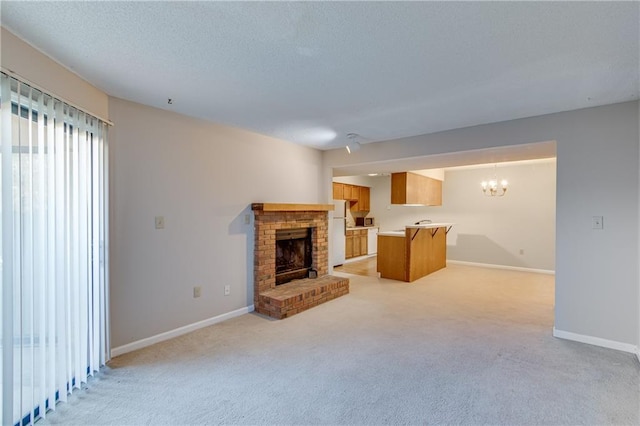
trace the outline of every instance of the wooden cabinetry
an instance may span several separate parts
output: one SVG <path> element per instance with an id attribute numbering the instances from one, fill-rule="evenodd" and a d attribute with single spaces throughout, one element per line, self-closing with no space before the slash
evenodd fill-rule
<path id="1" fill-rule="evenodd" d="M 417 174 L 409 172 L 402 173 L 392 173 L 391 190 L 391 204 L 417 204 L 431 206 L 442 206 L 442 181 Z"/>
<path id="2" fill-rule="evenodd" d="M 368 254 L 368 231 L 369 230 L 366 229 L 357 231 L 356 232 L 360 233 L 354 238 L 359 239 L 360 247 L 359 256 L 363 256 Z M 355 248 L 354 251 L 355 253 Z"/>
<path id="3" fill-rule="evenodd" d="M 353 196 L 352 195 L 352 190 L 353 186 L 348 184 L 344 184 L 343 187 L 344 188 L 343 195 L 343 199 L 346 200 L 352 200 Z"/>
<path id="4" fill-rule="evenodd" d="M 368 187 L 360 187 L 359 202 L 359 211 L 370 211 L 370 188 Z"/>
<path id="5" fill-rule="evenodd" d="M 368 229 L 363 229 L 361 230 L 347 230 L 346 233 L 345 256 L 347 259 L 355 257 L 362 256 L 367 254 L 368 246 Z"/>
<path id="6" fill-rule="evenodd" d="M 387 278 L 396 280 L 407 281 L 407 270 L 406 241 L 405 237 L 387 236 L 378 235 L 378 244 L 377 271 L 381 273 L 381 278 Z"/>
<path id="7" fill-rule="evenodd" d="M 370 211 L 370 188 L 362 186 L 333 182 L 333 199 L 338 200 L 347 200 L 350 211 L 357 212 Z"/>
<path id="8" fill-rule="evenodd" d="M 336 200 L 344 200 L 344 184 L 334 182 L 333 185 L 333 199 Z"/>
<path id="9" fill-rule="evenodd" d="M 377 271 L 380 272 L 382 278 L 388 278 L 410 282 L 446 267 L 446 240 L 447 226 L 429 228 L 405 228 L 405 235 L 378 235 Z"/>
<path id="10" fill-rule="evenodd" d="M 353 232 L 355 231 L 346 231 L 345 244 L 345 258 L 347 259 L 355 257 L 354 254 L 354 237 Z"/>

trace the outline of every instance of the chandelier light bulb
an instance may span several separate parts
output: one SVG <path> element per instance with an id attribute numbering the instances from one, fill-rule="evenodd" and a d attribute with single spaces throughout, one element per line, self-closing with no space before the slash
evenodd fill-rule
<path id="1" fill-rule="evenodd" d="M 500 197 L 505 195 L 507 188 L 508 183 L 506 179 L 498 180 L 496 170 L 497 172 L 497 165 L 494 165 L 494 177 L 487 181 L 482 181 L 481 185 L 482 189 L 484 195 L 494 197 Z"/>

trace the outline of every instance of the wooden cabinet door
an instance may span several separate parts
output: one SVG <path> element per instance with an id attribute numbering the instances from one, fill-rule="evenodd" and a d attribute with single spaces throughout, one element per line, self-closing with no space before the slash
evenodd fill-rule
<path id="1" fill-rule="evenodd" d="M 357 212 L 361 211 L 359 202 L 360 194 L 360 189 L 361 187 L 353 185 L 351 187 L 351 197 L 350 210 L 353 212 Z"/>
<path id="2" fill-rule="evenodd" d="M 356 202 L 354 203 L 357 205 L 360 199 L 360 188 L 362 187 L 356 186 L 352 186 L 351 191 L 352 200 Z"/>
<path id="3" fill-rule="evenodd" d="M 354 231 L 346 231 L 345 248 L 345 258 L 348 259 L 354 257 L 354 234 L 353 236 Z"/>
<path id="4" fill-rule="evenodd" d="M 361 244 L 360 237 L 358 236 L 354 236 L 353 239 L 353 257 L 356 257 L 361 255 Z"/>
<path id="5" fill-rule="evenodd" d="M 391 204 L 407 204 L 407 172 L 402 173 L 392 173 L 391 178 Z"/>
<path id="6" fill-rule="evenodd" d="M 442 205 L 442 181 L 413 173 L 407 172 L 401 173 L 393 173 L 391 185 L 391 204 L 418 204 L 432 206 L 438 206 Z"/>
<path id="7" fill-rule="evenodd" d="M 367 255 L 368 253 L 368 232 L 369 231 L 365 230 L 363 231 L 359 231 L 363 233 L 359 236 L 360 242 L 360 249 L 361 247 L 360 255 Z"/>
<path id="8" fill-rule="evenodd" d="M 351 200 L 352 198 L 352 185 L 344 184 L 343 187 L 343 196 L 345 200 Z"/>
<path id="9" fill-rule="evenodd" d="M 359 203 L 360 211 L 370 211 L 370 188 L 368 187 L 361 187 L 360 190 Z"/>
<path id="10" fill-rule="evenodd" d="M 333 185 L 333 199 L 336 200 L 344 200 L 344 184 L 334 182 Z"/>
<path id="11" fill-rule="evenodd" d="M 442 206 L 442 181 L 434 179 L 428 178 L 425 183 L 426 190 L 426 194 L 424 202 L 425 205 L 434 206 Z"/>

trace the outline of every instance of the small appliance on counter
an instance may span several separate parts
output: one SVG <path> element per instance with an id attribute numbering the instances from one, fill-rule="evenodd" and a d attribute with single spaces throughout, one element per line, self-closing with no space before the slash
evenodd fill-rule
<path id="1" fill-rule="evenodd" d="M 374 222 L 374 218 L 370 217 L 357 217 L 356 216 L 355 221 L 356 226 L 374 226 L 375 220 Z"/>

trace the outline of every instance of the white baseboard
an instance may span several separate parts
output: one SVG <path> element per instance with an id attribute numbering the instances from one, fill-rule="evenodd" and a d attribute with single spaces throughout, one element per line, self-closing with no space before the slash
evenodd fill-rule
<path id="1" fill-rule="evenodd" d="M 168 340 L 211 325 L 236 317 L 249 313 L 254 311 L 254 305 L 250 305 L 250 306 L 242 308 L 204 320 L 146 338 L 111 349 L 111 358 L 143 348 L 163 341 Z"/>
<path id="2" fill-rule="evenodd" d="M 639 348 L 634 345 L 585 335 L 559 330 L 554 327 L 553 330 L 553 336 L 559 338 L 579 342 L 593 345 L 635 354 L 640 358 L 640 352 L 638 352 Z"/>
<path id="3" fill-rule="evenodd" d="M 453 260 L 447 259 L 447 263 L 469 266 L 481 267 L 495 269 L 499 269 L 516 271 L 537 273 L 551 275 L 555 275 L 555 271 L 553 270 L 538 269 L 521 267 L 517 267 L 505 265 L 490 264 L 470 262 L 465 261 Z"/>

